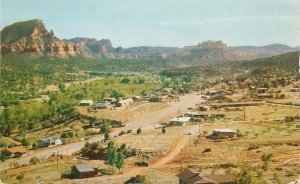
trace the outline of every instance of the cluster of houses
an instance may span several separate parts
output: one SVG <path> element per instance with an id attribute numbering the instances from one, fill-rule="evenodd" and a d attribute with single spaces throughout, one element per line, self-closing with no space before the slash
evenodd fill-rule
<path id="1" fill-rule="evenodd" d="M 236 138 L 236 133 L 234 130 L 226 128 L 221 128 L 219 129 L 213 129 L 211 134 L 208 137 L 208 138 L 213 139 L 219 139 Z M 192 117 L 188 115 L 196 116 L 195 112 L 190 112 L 192 113 L 187 113 L 180 117 L 176 117 L 172 119 L 170 119 L 169 126 L 185 126 L 190 122 Z M 157 127 L 155 128 L 159 128 L 161 127 Z"/>
<path id="2" fill-rule="evenodd" d="M 28 150 L 24 148 L 19 145 L 14 146 L 16 147 L 12 147 L 4 149 L 1 152 L 1 154 L 5 156 L 5 158 L 10 158 L 19 157 L 28 153 Z M 60 137 L 56 136 L 50 136 L 36 141 L 36 144 L 38 148 L 42 148 L 51 146 L 55 146 L 60 145 L 62 144 L 62 140 Z"/>
<path id="3" fill-rule="evenodd" d="M 177 176 L 179 179 L 179 184 L 233 184 L 235 180 L 234 176 L 229 174 L 208 175 L 205 175 L 198 172 L 195 172 L 189 169 L 186 169 L 186 170 L 178 174 Z M 85 163 L 79 163 L 72 166 L 71 171 L 71 175 L 75 178 L 81 178 L 79 179 L 93 177 L 97 175 L 97 170 L 90 165 Z"/>
<path id="4" fill-rule="evenodd" d="M 214 90 L 210 90 L 202 92 L 202 99 L 204 99 L 204 103 L 203 101 L 199 106 L 198 105 L 196 110 L 203 112 L 213 110 L 217 110 L 224 107 L 224 111 L 242 111 L 244 106 L 258 106 L 263 105 L 266 103 L 263 101 L 245 101 L 247 102 L 241 101 L 243 102 L 233 99 L 236 98 L 229 95 L 233 95 L 233 92 L 224 90 L 218 90 L 212 89 Z M 257 94 L 256 95 L 261 98 L 266 98 L 273 97 L 271 96 L 273 95 L 268 93 L 268 88 L 255 88 Z M 195 117 L 199 116 L 202 118 L 209 118 L 209 117 L 208 113 L 199 114 L 199 113 L 194 115 Z M 220 114 L 220 116 L 225 116 L 224 114 Z M 241 96 L 241 93 L 240 95 L 237 96 Z"/>
<path id="5" fill-rule="evenodd" d="M 229 174 L 208 175 L 205 175 L 198 172 L 195 172 L 189 169 L 186 169 L 186 170 L 176 175 L 179 179 L 179 184 L 229 184 L 233 184 L 235 180 L 234 176 Z M 88 178 L 96 176 L 98 174 L 96 168 L 94 168 L 90 165 L 85 163 L 79 163 L 72 166 L 71 171 L 71 175 L 75 178 L 80 178 L 80 179 L 84 178 Z"/>
<path id="6" fill-rule="evenodd" d="M 180 98 L 176 95 L 171 94 L 172 88 L 166 88 L 161 91 L 163 92 L 157 92 L 153 94 L 149 94 L 145 96 L 141 97 L 142 96 L 135 96 L 132 98 L 128 98 L 124 99 L 120 98 L 119 99 L 111 98 L 105 98 L 100 101 L 102 102 L 94 103 L 94 101 L 90 99 L 86 99 L 82 100 L 79 102 L 79 106 L 93 106 L 94 109 L 104 109 L 116 107 L 124 107 L 128 106 L 134 102 L 148 101 L 149 102 L 160 102 L 175 101 L 179 99 Z"/>
<path id="7" fill-rule="evenodd" d="M 225 114 L 220 112 L 212 112 L 208 113 L 204 112 L 196 112 L 192 111 L 194 112 L 188 112 L 184 113 L 184 116 L 189 117 L 193 120 L 202 121 L 204 121 L 210 119 L 221 119 L 225 117 Z"/>
<path id="8" fill-rule="evenodd" d="M 46 147 L 53 146 L 61 145 L 62 143 L 62 139 L 60 137 L 56 136 L 51 136 L 49 137 L 48 137 L 41 139 L 37 141 L 37 146 L 40 148 Z"/>
<path id="9" fill-rule="evenodd" d="M 121 99 L 123 98 L 118 99 L 112 98 L 104 98 L 102 101 L 95 104 L 93 100 L 82 100 L 79 102 L 79 106 L 92 106 L 94 110 L 95 109 L 105 109 L 115 107 L 124 107 L 128 106 L 135 101 L 134 100 L 134 99 L 138 99 L 142 97 L 137 96 L 133 98 Z"/>
<path id="10" fill-rule="evenodd" d="M 200 94 L 202 94 L 202 98 L 207 100 L 211 102 L 230 102 L 230 96 L 234 95 L 234 92 L 221 89 L 219 90 L 213 89 L 208 90 L 204 91 Z M 251 89 L 255 92 L 255 96 L 261 99 L 272 98 L 274 97 L 269 88 L 258 88 L 254 86 L 251 86 Z M 289 90 L 292 92 L 298 92 L 300 88 L 294 87 Z M 275 91 L 276 95 L 275 97 L 278 97 L 280 92 L 281 91 Z"/>
<path id="11" fill-rule="evenodd" d="M 201 93 L 202 94 L 202 98 L 210 101 L 226 101 L 227 99 L 226 95 L 232 95 L 233 93 L 233 92 L 225 90 L 220 90 L 210 89 L 212 90 L 208 90 Z"/>
<path id="12" fill-rule="evenodd" d="M 262 98 L 271 98 L 274 96 L 269 92 L 269 88 L 256 88 L 256 93 L 257 91 L 256 95 L 257 97 Z"/>
<path id="13" fill-rule="evenodd" d="M 175 101 L 179 99 L 177 95 L 172 94 L 172 90 L 174 89 L 171 88 L 166 88 L 164 89 L 160 92 L 155 92 L 157 93 L 147 95 L 145 98 L 146 101 L 155 102 L 160 102 Z"/>

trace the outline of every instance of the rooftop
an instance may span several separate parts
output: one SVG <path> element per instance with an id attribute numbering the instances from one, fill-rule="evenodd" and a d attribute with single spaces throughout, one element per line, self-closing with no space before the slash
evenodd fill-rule
<path id="1" fill-rule="evenodd" d="M 234 181 L 234 177 L 231 175 L 226 174 L 218 175 L 212 175 L 214 176 L 208 175 L 203 175 L 197 172 L 194 172 L 188 169 L 182 172 L 177 175 L 181 180 L 188 184 L 199 184 L 203 183 L 207 184 L 208 183 L 229 183 Z"/>
<path id="2" fill-rule="evenodd" d="M 48 142 L 52 143 L 56 141 L 58 139 L 60 139 L 60 137 L 56 136 L 50 136 L 52 137 L 47 137 L 40 140 L 44 142 Z"/>
<path id="3" fill-rule="evenodd" d="M 262 105 L 266 103 L 263 101 L 259 101 L 257 102 L 239 102 L 223 103 L 212 103 L 208 105 L 215 106 L 227 106 L 242 105 Z"/>
<path id="4" fill-rule="evenodd" d="M 80 172 L 88 172 L 95 171 L 93 167 L 91 165 L 87 164 L 80 163 L 82 164 L 77 164 L 75 165 L 76 169 Z"/>
<path id="5" fill-rule="evenodd" d="M 230 133 L 234 133 L 236 132 L 231 129 L 213 129 L 213 131 L 218 132 Z"/>
<path id="6" fill-rule="evenodd" d="M 196 112 L 187 112 L 183 114 L 190 115 L 198 115 L 200 113 Z"/>
<path id="7" fill-rule="evenodd" d="M 80 103 L 93 103 L 93 100 L 81 100 Z"/>
<path id="8" fill-rule="evenodd" d="M 188 117 L 177 117 L 179 118 L 174 118 L 169 121 L 176 121 L 185 122 L 190 120 L 192 118 Z"/>

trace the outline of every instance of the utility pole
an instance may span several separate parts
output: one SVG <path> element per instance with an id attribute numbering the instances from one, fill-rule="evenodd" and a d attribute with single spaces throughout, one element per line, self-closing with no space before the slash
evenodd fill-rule
<path id="1" fill-rule="evenodd" d="M 57 171 L 58 169 L 58 149 L 56 153 L 57 159 L 56 158 L 57 161 L 57 165 L 56 163 L 57 167 Z"/>
<path id="2" fill-rule="evenodd" d="M 298 66 L 299 64 L 299 69 L 298 67 L 299 71 L 298 75 L 300 75 L 300 48 L 299 50 L 299 59 L 298 64 L 299 62 Z"/>
<path id="3" fill-rule="evenodd" d="M 244 113 L 243 117 L 244 121 L 246 121 L 246 117 L 245 106 L 244 107 Z"/>
<path id="4" fill-rule="evenodd" d="M 299 69 L 297 80 L 299 80 L 300 78 L 300 47 L 299 50 L 299 59 L 298 63 L 299 67 L 298 65 L 298 71 Z M 299 96 L 299 100 L 300 98 L 300 91 L 298 88 Z"/>
<path id="5" fill-rule="evenodd" d="M 181 147 L 180 155 L 180 159 L 181 169 L 181 173 L 183 171 L 183 167 L 182 158 L 183 160 L 182 155 L 182 149 Z"/>
<path id="6" fill-rule="evenodd" d="M 37 147 L 36 138 L 34 138 L 34 144 L 33 142 L 35 153 L 35 157 L 36 155 L 36 151 Z"/>
<path id="7" fill-rule="evenodd" d="M 189 147 L 190 149 L 188 150 L 190 150 L 189 154 L 191 158 L 191 135 L 189 135 Z"/>

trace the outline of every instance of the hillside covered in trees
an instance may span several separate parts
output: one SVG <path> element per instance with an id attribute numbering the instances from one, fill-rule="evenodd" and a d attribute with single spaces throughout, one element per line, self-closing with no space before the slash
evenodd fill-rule
<path id="1" fill-rule="evenodd" d="M 299 52 L 293 52 L 289 53 L 265 58 L 261 58 L 253 60 L 245 61 L 235 61 L 227 62 L 219 64 L 210 64 L 194 66 L 182 67 L 176 67 L 162 71 L 160 75 L 167 76 L 180 76 L 185 75 L 207 77 L 219 76 L 222 77 L 231 77 L 247 73 L 253 75 L 265 74 L 266 71 L 276 74 L 288 75 L 291 74 L 297 74 L 299 66 L 298 62 L 299 58 Z"/>

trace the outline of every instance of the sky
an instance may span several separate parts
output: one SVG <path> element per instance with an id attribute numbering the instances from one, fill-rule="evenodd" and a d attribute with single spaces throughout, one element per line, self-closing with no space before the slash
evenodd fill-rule
<path id="1" fill-rule="evenodd" d="M 77 37 L 86 37 L 100 39 L 110 39 L 114 47 L 151 46 L 166 46 L 181 47 L 189 45 L 195 45 L 200 42 L 207 40 L 221 40 L 231 46 L 252 45 L 260 46 L 275 43 L 280 43 L 292 46 L 300 46 L 300 0 L 125 0 L 10 0 L 1 0 L 1 30 L 6 26 L 15 22 L 33 19 L 41 19 L 45 24 L 47 29 L 52 29 L 57 37 L 63 39 L 67 39 Z"/>

